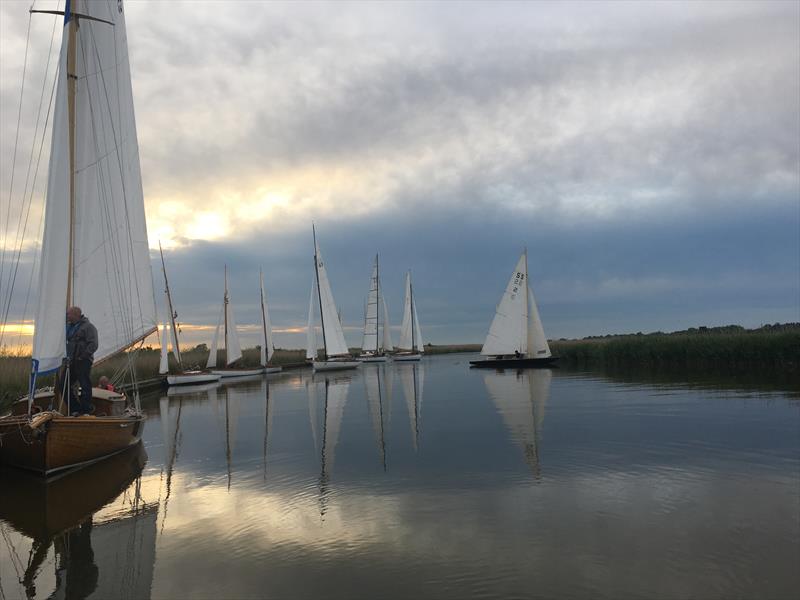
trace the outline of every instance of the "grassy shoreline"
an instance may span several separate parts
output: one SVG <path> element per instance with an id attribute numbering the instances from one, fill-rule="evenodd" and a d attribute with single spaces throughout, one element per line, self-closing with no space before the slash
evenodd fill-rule
<path id="1" fill-rule="evenodd" d="M 641 367 L 693 372 L 705 369 L 712 370 L 719 374 L 749 372 L 760 370 L 800 373 L 800 323 L 770 325 L 751 330 L 736 326 L 709 328 L 704 327 L 669 333 L 632 334 L 585 338 L 580 340 L 551 340 L 552 353 L 560 357 L 560 365 L 567 368 L 606 369 L 636 368 Z M 31 356 L 3 354 L 0 350 L 0 410 L 27 391 Z M 137 378 L 144 380 L 158 377 L 160 350 L 148 347 L 140 350 L 136 356 Z M 93 368 L 92 375 L 95 380 L 104 374 L 112 379 L 126 368 L 128 355 L 120 355 Z M 480 351 L 481 344 L 437 345 L 427 344 L 424 351 L 430 355 Z M 208 356 L 208 349 L 201 345 L 183 352 L 183 363 L 186 368 L 204 367 Z M 283 365 L 304 362 L 305 350 L 277 349 L 272 363 Z M 260 357 L 258 347 L 243 350 L 240 366 L 258 366 Z M 39 378 L 38 387 L 52 385 L 52 376 Z M 351 348 L 354 353 L 360 349 Z"/>

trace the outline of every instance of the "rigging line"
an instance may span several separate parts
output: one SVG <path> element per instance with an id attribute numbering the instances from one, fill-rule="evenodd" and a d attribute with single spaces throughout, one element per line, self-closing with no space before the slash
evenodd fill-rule
<path id="1" fill-rule="evenodd" d="M 12 276 L 10 278 L 10 286 L 9 291 L 3 312 L 2 323 L 7 323 L 13 297 L 12 294 L 14 287 L 18 270 L 22 248 L 22 243 L 17 250 L 17 255 L 14 261 L 14 268 Z M 51 90 L 51 95 L 48 112 L 42 134 L 42 140 L 40 144 L 34 176 L 34 182 L 38 175 L 47 127 L 51 113 L 56 77 Z M 34 189 L 32 187 L 30 198 L 27 207 L 23 232 L 23 239 L 24 233 L 27 229 L 27 224 L 29 219 Z M 1 346 L 5 328 L 0 333 L 0 344 Z"/>
<path id="2" fill-rule="evenodd" d="M 25 210 L 25 200 L 28 195 L 28 186 L 30 181 L 31 169 L 34 161 L 34 157 L 36 150 L 36 139 L 38 135 L 42 109 L 47 83 L 50 65 L 52 57 L 52 50 L 58 18 L 54 20 L 50 43 L 47 53 L 47 60 L 45 72 L 43 77 L 35 127 L 31 145 L 29 162 L 26 173 L 25 184 L 22 196 L 22 206 L 12 249 L 12 257 L 18 245 L 24 244 L 25 239 L 26 227 L 20 232 L 22 225 L 22 215 Z M 12 296 L 14 288 L 12 284 L 6 291 L 6 296 Z M 4 241 L 3 251 L 9 243 L 7 237 Z M 32 203 L 33 193 L 32 189 L 28 203 Z M 36 178 L 35 174 L 32 185 L 35 189 Z M 42 145 L 44 142 L 44 138 L 45 134 L 43 130 L 42 139 Z M 11 274 L 9 271 L 9 282 L 11 279 Z M 3 302 L 5 305 L 6 299 L 5 295 Z M 39 154 L 41 157 L 41 148 Z M 6 227 L 8 228 L 8 221 Z"/>
<path id="3" fill-rule="evenodd" d="M 2 290 L 3 275 L 6 255 L 5 251 L 8 235 L 8 228 L 10 221 L 10 213 L 13 194 L 13 188 L 16 159 L 19 137 L 21 126 L 21 112 L 25 83 L 25 79 L 27 68 L 27 61 L 30 37 L 31 19 L 32 15 L 29 12 L 29 18 L 27 28 L 22 78 L 18 108 L 18 116 L 14 148 L 11 166 L 11 177 L 5 223 L 2 249 L 0 249 L 0 290 Z"/>

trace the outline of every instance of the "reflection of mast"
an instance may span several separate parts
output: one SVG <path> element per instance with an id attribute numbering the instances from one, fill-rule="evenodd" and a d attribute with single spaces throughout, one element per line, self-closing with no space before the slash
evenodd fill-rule
<path id="1" fill-rule="evenodd" d="M 232 478 L 231 467 L 231 455 L 230 430 L 230 424 L 229 395 L 226 389 L 225 396 L 225 408 L 226 436 L 226 459 L 227 467 L 228 491 L 230 491 Z"/>
<path id="2" fill-rule="evenodd" d="M 180 423 L 182 408 L 182 399 L 179 397 L 175 428 L 169 448 L 169 454 L 165 458 L 167 462 L 166 496 L 164 503 L 164 511 L 160 533 L 163 533 L 168 511 L 168 505 L 171 494 L 171 484 L 174 467 L 178 454 Z M 160 407 L 161 411 L 162 427 L 165 422 L 168 427 L 163 427 L 163 431 L 168 431 L 169 413 L 169 401 L 166 397 L 162 397 Z M 165 434 L 164 440 L 166 446 L 168 439 Z"/>
<path id="3" fill-rule="evenodd" d="M 263 480 L 266 481 L 267 473 L 267 458 L 268 438 L 271 427 L 271 408 L 269 383 L 267 379 L 262 380 L 265 387 L 265 424 L 263 450 Z"/>
<path id="4" fill-rule="evenodd" d="M 366 374 L 364 378 L 365 383 L 368 409 L 371 417 L 373 428 L 380 454 L 384 471 L 387 471 L 385 436 L 384 416 L 386 412 L 384 405 L 384 401 L 381 377 L 381 367 L 376 365 L 375 374 L 375 379 Z"/>
<path id="5" fill-rule="evenodd" d="M 414 451 L 418 450 L 419 435 L 421 415 L 423 376 L 422 365 L 412 364 L 401 370 L 402 385 L 404 390 L 411 429 Z"/>
<path id="6" fill-rule="evenodd" d="M 327 378 L 325 380 L 325 397 L 323 415 L 323 427 L 322 440 L 320 484 L 319 482 L 320 494 L 319 502 L 320 504 L 320 514 L 323 518 L 327 510 L 327 501 L 329 477 L 326 469 L 327 463 L 326 458 L 327 436 L 328 408 L 329 382 Z"/>
<path id="7" fill-rule="evenodd" d="M 328 486 L 332 469 L 334 464 L 335 452 L 342 421 L 344 407 L 346 402 L 349 385 L 349 380 L 331 382 L 326 377 L 325 387 L 324 419 L 322 437 L 320 486 L 320 507 L 321 517 L 325 514 L 327 507 Z"/>

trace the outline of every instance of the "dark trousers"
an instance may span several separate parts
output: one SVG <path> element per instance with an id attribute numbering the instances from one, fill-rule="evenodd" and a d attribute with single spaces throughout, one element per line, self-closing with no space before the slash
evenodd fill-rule
<path id="1" fill-rule="evenodd" d="M 73 385 L 71 388 L 71 411 L 89 415 L 92 409 L 92 386 L 90 373 L 91 373 L 92 362 L 84 360 L 73 360 L 71 366 L 71 377 Z M 80 384 L 80 395 L 76 398 L 73 391 L 75 388 L 74 383 Z"/>

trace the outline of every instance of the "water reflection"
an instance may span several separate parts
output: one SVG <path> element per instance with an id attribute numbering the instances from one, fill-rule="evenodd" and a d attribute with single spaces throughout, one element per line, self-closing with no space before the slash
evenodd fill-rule
<path id="1" fill-rule="evenodd" d="M 578 598 L 781 597 L 800 585 L 794 566 L 800 557 L 800 517 L 796 510 L 800 412 L 797 402 L 781 394 L 755 399 L 749 394 L 630 384 L 559 370 L 488 372 L 468 370 L 466 357 L 425 357 L 420 364 L 365 364 L 356 373 L 317 375 L 304 371 L 159 393 L 144 400 L 149 419 L 143 435 L 150 458 L 144 470 L 110 462 L 95 465 L 114 472 L 109 476 L 93 469 L 73 474 L 73 489 L 57 495 L 56 482 L 31 490 L 0 474 L 0 599 L 55 595 L 158 598 L 281 597 L 338 598 L 369 597 L 574 597 Z M 138 538 L 122 528 L 115 543 L 102 533 L 135 516 Z M 105 580 L 114 551 L 123 574 L 113 590 Z M 126 564 L 135 564 L 141 573 L 124 576 Z"/>
<path id="2" fill-rule="evenodd" d="M 146 458 L 144 447 L 140 445 L 99 463 L 47 482 L 23 472 L 10 470 L 1 472 L 0 516 L 4 539 L 26 598 L 34 598 L 38 595 L 37 585 L 52 549 L 53 585 L 49 598 L 144 598 L 150 596 L 155 560 L 155 539 L 158 504 L 144 502 L 140 493 L 140 477 Z M 26 563 L 16 551 L 5 530 L 5 526 L 30 539 L 30 548 Z M 121 501 L 115 512 L 102 518 L 97 518 L 98 511 L 121 497 Z"/>
<path id="3" fill-rule="evenodd" d="M 522 449 L 526 462 L 537 479 L 541 476 L 541 471 L 538 444 L 539 434 L 544 417 L 546 404 L 550 389 L 552 374 L 550 368 L 530 370 L 486 372 L 484 376 L 484 382 L 489 395 L 498 411 L 501 415 L 512 439 Z"/>

